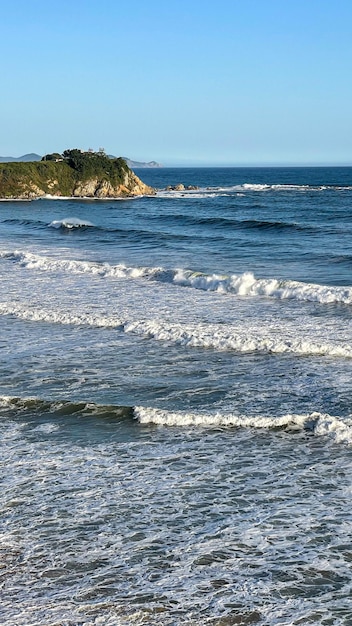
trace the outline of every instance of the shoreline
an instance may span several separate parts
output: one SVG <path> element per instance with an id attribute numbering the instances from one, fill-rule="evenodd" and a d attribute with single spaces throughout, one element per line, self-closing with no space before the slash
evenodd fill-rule
<path id="1" fill-rule="evenodd" d="M 19 197 L 7 198 L 0 198 L 0 202 L 32 202 L 44 200 L 63 201 L 73 200 L 80 201 L 116 201 L 133 200 L 138 198 L 155 197 L 151 195 L 141 195 L 137 195 L 119 196 L 109 197 L 81 196 L 52 196 L 48 195 L 44 196 L 39 196 L 31 198 L 23 198 Z"/>

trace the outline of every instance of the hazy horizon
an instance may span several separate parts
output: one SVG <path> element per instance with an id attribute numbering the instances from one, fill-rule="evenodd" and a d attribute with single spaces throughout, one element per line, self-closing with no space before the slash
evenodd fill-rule
<path id="1" fill-rule="evenodd" d="M 277 163 L 238 163 L 194 162 L 176 162 L 160 163 L 155 159 L 151 158 L 147 160 L 138 160 L 129 156 L 121 158 L 127 158 L 134 162 L 145 163 L 153 161 L 157 162 L 162 168 L 246 168 L 307 168 L 311 167 L 315 168 L 324 167 L 352 167 L 351 163 L 308 163 L 293 163 L 287 162 Z M 38 156 L 45 156 L 31 150 L 30 150 L 17 155 L 12 154 L 4 155 L 0 155 L 0 159 L 5 157 L 10 158 L 20 158 L 29 154 L 34 154 Z M 123 155 L 115 154 L 114 156 L 119 157 Z M 56 152 L 56 150 L 52 150 L 48 152 Z"/>

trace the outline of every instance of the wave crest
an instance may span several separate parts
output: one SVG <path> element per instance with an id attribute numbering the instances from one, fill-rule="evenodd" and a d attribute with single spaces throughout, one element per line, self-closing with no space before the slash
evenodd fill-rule
<path id="1" fill-rule="evenodd" d="M 257 279 L 252 272 L 246 272 L 240 275 L 233 274 L 231 275 L 207 274 L 181 269 L 176 271 L 174 278 L 174 282 L 183 286 L 191 287 L 207 291 L 216 291 L 226 293 L 231 293 L 243 296 L 263 296 L 281 299 L 293 299 L 301 301 L 316 302 L 327 304 L 333 303 L 352 304 L 352 287 L 329 286 L 310 283 L 304 283 L 292 280 L 268 279 L 263 278 Z"/>
<path id="2" fill-rule="evenodd" d="M 4 396 L 0 396 L 0 410 L 4 413 L 10 413 L 18 415 L 27 415 L 50 414 L 58 416 L 66 416 L 75 415 L 81 417 L 85 417 L 94 416 L 98 418 L 107 417 L 111 417 L 123 419 L 133 417 L 133 410 L 131 407 L 110 405 L 100 405 L 93 402 L 65 401 L 61 401 L 57 400 L 49 401 L 38 398 L 27 398 Z"/>
<path id="3" fill-rule="evenodd" d="M 282 429 L 290 431 L 308 431 L 320 436 L 331 436 L 336 442 L 352 444 L 352 418 L 343 419 L 318 412 L 307 414 L 289 414 L 279 417 L 251 416 L 242 416 L 233 414 L 219 413 L 210 414 L 200 413 L 193 413 L 184 411 L 174 412 L 160 409 L 144 407 L 135 407 L 134 412 L 135 418 L 142 424 L 151 424 L 167 426 L 190 427 L 229 427 L 263 429 L 273 430 Z"/>
<path id="4" fill-rule="evenodd" d="M 229 325 L 203 324 L 194 324 L 172 323 L 156 320 L 128 320 L 117 317 L 83 313 L 76 313 L 62 310 L 42 309 L 22 306 L 14 303 L 0 303 L 0 315 L 11 315 L 26 321 L 77 326 L 88 326 L 96 328 L 112 328 L 125 333 L 191 348 L 210 349 L 220 352 L 233 351 L 242 353 L 283 354 L 311 356 L 327 356 L 341 358 L 352 358 L 352 346 L 345 343 L 317 342 L 295 335 L 284 330 L 280 333 L 269 328 L 252 328 Z"/>
<path id="5" fill-rule="evenodd" d="M 256 278 L 252 272 L 246 272 L 242 274 L 209 274 L 186 269 L 168 269 L 161 267 L 129 267 L 123 264 L 113 265 L 105 263 L 67 259 L 58 259 L 20 251 L 5 251 L 0 253 L 0 259 L 12 261 L 28 269 L 44 271 L 61 271 L 76 274 L 91 274 L 109 278 L 139 278 L 174 284 L 179 286 L 195 288 L 199 290 L 254 297 L 268 297 L 283 300 L 287 299 L 325 304 L 352 304 L 352 286 L 332 286 L 275 278 Z"/>
<path id="6" fill-rule="evenodd" d="M 45 400 L 38 398 L 28 398 L 0 396 L 0 412 L 6 415 L 29 418 L 38 415 L 47 415 L 60 418 L 75 416 L 79 418 L 92 417 L 99 419 L 135 420 L 142 425 L 155 425 L 171 427 L 222 428 L 237 428 L 274 430 L 284 430 L 290 432 L 309 432 L 317 436 L 331 437 L 336 443 L 343 443 L 352 444 L 352 420 L 351 415 L 344 418 L 318 412 L 303 414 L 288 414 L 281 416 L 255 416 L 237 415 L 229 412 L 197 413 L 186 411 L 173 411 L 157 408 L 141 406 L 134 406 L 103 405 L 93 402 L 75 401 Z"/>
<path id="7" fill-rule="evenodd" d="M 61 220 L 55 220 L 50 223 L 49 227 L 57 229 L 68 229 L 70 230 L 80 228 L 94 227 L 95 226 L 92 222 L 81 220 L 80 218 L 70 217 L 69 218 L 65 218 Z"/>

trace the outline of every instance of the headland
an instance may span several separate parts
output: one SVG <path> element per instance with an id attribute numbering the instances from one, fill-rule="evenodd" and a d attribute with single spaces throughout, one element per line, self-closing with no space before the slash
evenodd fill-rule
<path id="1" fill-rule="evenodd" d="M 62 154 L 54 153 L 44 156 L 41 161 L 0 163 L 0 199 L 9 199 L 30 200 L 48 196 L 69 197 L 108 198 L 129 197 L 155 194 L 155 190 L 142 182 L 128 166 L 123 158 L 111 158 L 103 151 L 95 152 L 91 151 L 85 152 L 78 149 L 65 150 Z"/>

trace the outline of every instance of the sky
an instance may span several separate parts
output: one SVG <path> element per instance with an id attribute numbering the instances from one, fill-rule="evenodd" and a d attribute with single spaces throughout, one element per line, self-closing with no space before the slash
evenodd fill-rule
<path id="1" fill-rule="evenodd" d="M 107 153 L 140 161 L 156 160 L 166 166 L 317 165 L 352 165 L 352 0 L 72 0 L 71 0 L 13 0 L 2 4 L 0 22 L 0 72 L 2 88 L 0 100 L 0 156 L 18 156 L 30 152 L 38 153 L 61 152 L 66 148 L 97 149 L 103 147 Z"/>

